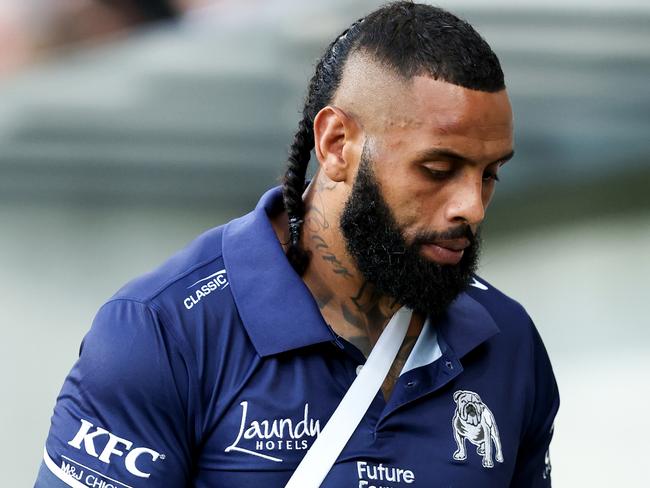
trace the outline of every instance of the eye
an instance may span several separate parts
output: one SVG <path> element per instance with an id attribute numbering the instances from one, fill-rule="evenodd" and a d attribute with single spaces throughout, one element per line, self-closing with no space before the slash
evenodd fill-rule
<path id="1" fill-rule="evenodd" d="M 436 169 L 428 167 L 425 167 L 427 173 L 432 179 L 440 181 L 445 180 L 449 178 L 453 175 L 453 170 L 446 170 Z"/>
<path id="2" fill-rule="evenodd" d="M 483 180 L 487 182 L 492 181 L 497 182 L 501 180 L 496 172 L 486 171 L 483 175 Z"/>

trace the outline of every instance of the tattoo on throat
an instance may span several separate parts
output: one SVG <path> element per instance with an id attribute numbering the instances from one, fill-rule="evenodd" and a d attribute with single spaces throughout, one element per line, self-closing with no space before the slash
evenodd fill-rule
<path id="1" fill-rule="evenodd" d="M 334 182 L 324 182 L 320 177 L 316 181 L 316 191 L 314 197 L 314 202 L 307 207 L 305 213 L 306 217 L 305 222 L 306 227 L 312 232 L 315 233 L 330 227 L 330 225 L 322 209 L 324 206 L 323 200 L 321 194 L 324 191 L 332 191 L 338 184 Z"/>
<path id="2" fill-rule="evenodd" d="M 382 295 L 371 285 L 365 280 L 355 295 L 349 298 L 354 306 L 354 310 L 346 309 L 343 310 L 345 319 L 351 324 L 369 333 L 374 330 L 378 336 L 381 332 L 380 328 L 384 325 L 389 315 L 382 310 L 381 303 Z"/>
<path id="3" fill-rule="evenodd" d="M 336 256 L 335 254 L 331 252 L 329 247 L 325 240 L 319 234 L 315 234 L 310 237 L 314 243 L 315 247 L 322 259 L 330 264 L 334 273 L 342 276 L 345 278 L 354 278 L 353 274 L 348 269 Z"/>
<path id="4" fill-rule="evenodd" d="M 313 233 L 317 233 L 330 227 L 330 225 L 324 214 L 320 209 L 313 205 L 309 205 L 306 210 L 306 215 L 305 224 L 309 231 Z"/>
<path id="5" fill-rule="evenodd" d="M 395 301 L 388 304 L 377 290 L 365 280 L 354 295 L 340 305 L 340 309 L 335 316 L 340 313 L 344 321 L 356 331 L 349 334 L 344 334 L 344 338 L 354 345 L 367 357 L 381 334 L 386 323 L 396 305 Z M 323 178 L 317 178 L 314 197 L 306 209 L 305 226 L 309 231 L 312 247 L 316 254 L 329 265 L 334 274 L 342 277 L 347 280 L 354 280 L 355 276 L 345 264 L 335 254 L 323 236 L 331 227 L 324 211 L 325 206 L 321 193 L 325 191 L 332 191 L 338 184 Z M 389 393 L 398 377 L 417 337 L 412 338 L 407 336 L 390 370 L 383 387 L 385 394 Z M 333 306 L 334 293 L 326 283 L 321 282 L 314 293 L 318 306 L 322 310 L 329 306 Z"/>

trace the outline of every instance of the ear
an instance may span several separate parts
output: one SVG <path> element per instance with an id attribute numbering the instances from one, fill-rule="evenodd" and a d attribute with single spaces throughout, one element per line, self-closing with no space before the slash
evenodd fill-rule
<path id="1" fill-rule="evenodd" d="M 360 125 L 350 116 L 338 107 L 328 105 L 319 111 L 314 120 L 314 135 L 315 153 L 322 169 L 330 180 L 337 182 L 346 181 L 352 181 L 360 155 L 362 132 Z"/>
<path id="2" fill-rule="evenodd" d="M 454 401 L 457 401 L 458 399 L 464 392 L 463 390 L 459 390 L 454 393 L 453 398 Z"/>

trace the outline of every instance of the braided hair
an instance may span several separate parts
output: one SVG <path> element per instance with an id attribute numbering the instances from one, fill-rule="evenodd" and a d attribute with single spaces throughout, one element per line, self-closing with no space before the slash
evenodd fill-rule
<path id="1" fill-rule="evenodd" d="M 352 52 L 362 51 L 370 55 L 383 66 L 406 80 L 419 75 L 425 75 L 470 89 L 495 92 L 505 88 L 504 77 L 497 57 L 486 42 L 467 22 L 440 8 L 408 1 L 398 1 L 386 5 L 354 23 L 340 34 L 328 47 L 318 62 L 309 84 L 301 119 L 291 145 L 282 187 L 284 206 L 289 218 L 290 239 L 286 256 L 297 273 L 303 275 L 309 263 L 309 253 L 301 247 L 300 242 L 305 206 L 302 199 L 307 169 L 314 143 L 313 123 L 317 113 L 331 102 L 340 84 L 344 65 Z"/>

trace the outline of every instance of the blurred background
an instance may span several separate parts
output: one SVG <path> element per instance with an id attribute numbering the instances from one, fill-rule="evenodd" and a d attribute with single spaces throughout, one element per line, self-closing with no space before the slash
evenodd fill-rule
<path id="1" fill-rule="evenodd" d="M 4 394 L 0 409 L 0 458 L 5 486 L 31 486 L 36 475 L 55 399 L 97 308 L 127 280 L 155 266 L 202 231 L 252 209 L 261 192 L 277 183 L 316 59 L 330 40 L 351 22 L 381 4 L 371 0 L 290 1 L 286 0 L 0 0 L 0 367 Z M 481 275 L 526 306 L 540 330 L 554 365 L 563 398 L 551 451 L 555 487 L 648 487 L 646 453 L 650 430 L 644 416 L 650 401 L 650 321 L 646 307 L 650 297 L 650 112 L 650 4 L 644 0 L 445 1 L 436 2 L 473 22 L 501 58 L 516 116 L 516 158 L 506 166 L 484 230 L 485 249 Z"/>

